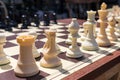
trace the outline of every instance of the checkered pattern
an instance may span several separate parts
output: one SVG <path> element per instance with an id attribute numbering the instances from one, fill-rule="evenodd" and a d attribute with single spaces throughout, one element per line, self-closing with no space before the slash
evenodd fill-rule
<path id="1" fill-rule="evenodd" d="M 66 57 L 66 51 L 70 45 L 67 45 L 65 42 L 69 33 L 67 29 L 68 29 L 65 23 L 58 23 L 58 25 L 42 26 L 40 26 L 40 28 L 29 26 L 29 29 L 13 29 L 13 32 L 9 32 L 1 30 L 0 29 L 0 33 L 5 33 L 7 38 L 6 44 L 4 46 L 4 50 L 9 59 L 10 59 L 11 63 L 7 65 L 1 66 L 0 67 L 0 80 L 33 80 L 48 79 L 48 80 L 52 79 L 57 80 L 61 79 L 66 76 L 94 62 L 104 57 L 109 54 L 110 54 L 114 51 L 119 48 L 120 43 L 118 42 L 113 42 L 114 44 L 112 46 L 108 47 L 99 47 L 101 48 L 97 51 L 85 51 L 80 48 L 83 54 L 84 54 L 84 57 L 79 58 L 75 59 L 70 58 Z M 41 57 L 40 57 L 36 59 L 36 63 L 38 66 L 40 70 L 40 73 L 34 76 L 26 78 L 20 78 L 15 76 L 14 73 L 13 69 L 14 69 L 17 62 L 18 57 L 19 53 L 19 46 L 17 42 L 16 43 L 16 38 L 19 34 L 20 35 L 28 34 L 29 31 L 35 31 L 38 35 L 37 40 L 36 38 L 35 44 L 38 50 L 41 55 Z M 42 53 L 42 48 L 47 39 L 46 38 L 45 33 L 44 35 L 44 30 L 51 28 L 49 27 L 53 27 L 57 29 L 56 38 L 56 42 L 60 48 L 61 49 L 61 53 L 58 55 L 60 58 L 62 62 L 62 66 L 55 68 L 45 68 L 41 67 L 39 62 L 42 56 L 43 56 Z M 78 46 L 80 47 L 81 43 L 81 42 L 78 38 Z M 81 27 L 79 33 L 81 35 L 83 31 L 83 30 Z"/>

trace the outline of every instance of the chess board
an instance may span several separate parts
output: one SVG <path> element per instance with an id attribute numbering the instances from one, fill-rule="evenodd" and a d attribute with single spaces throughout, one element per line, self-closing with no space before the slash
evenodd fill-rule
<path id="1" fill-rule="evenodd" d="M 4 33 L 6 34 L 6 38 L 7 40 L 5 45 L 4 46 L 4 50 L 6 54 L 10 61 L 10 64 L 4 65 L 5 66 L 0 66 L 0 80 L 59 80 L 73 73 L 78 70 L 83 68 L 88 65 L 95 62 L 96 61 L 110 54 L 118 49 L 119 49 L 120 41 L 120 40 L 116 42 L 112 42 L 113 44 L 112 46 L 106 47 L 100 47 L 98 51 L 86 51 L 81 49 L 81 47 L 80 47 L 82 42 L 78 39 L 78 46 L 79 46 L 81 50 L 84 55 L 83 57 L 74 59 L 66 57 L 66 52 L 67 48 L 71 45 L 67 45 L 65 42 L 66 38 L 67 39 L 69 32 L 68 33 L 68 28 L 66 23 L 59 23 L 56 25 L 52 25 L 52 24 L 49 26 L 40 26 L 40 28 L 35 27 L 31 26 L 29 26 L 29 29 L 19 29 L 15 28 L 14 27 L 13 32 L 9 32 L 2 30 L 0 30 L 0 33 Z M 19 54 L 19 46 L 17 42 L 16 43 L 16 38 L 19 34 L 20 35 L 28 34 L 29 31 L 35 31 L 38 35 L 37 40 L 36 38 L 35 44 L 37 48 L 37 49 L 41 56 L 38 58 L 36 58 L 36 63 L 39 68 L 40 72 L 39 74 L 30 77 L 24 78 L 20 78 L 15 76 L 14 71 L 15 66 L 16 68 L 17 61 Z M 62 62 L 62 66 L 61 66 L 54 68 L 44 68 L 40 66 L 40 60 L 43 55 L 42 54 L 42 48 L 47 39 L 46 38 L 44 31 L 45 30 L 51 28 L 49 27 L 53 27 L 57 29 L 56 38 L 56 42 L 60 48 L 61 52 L 59 55 L 58 55 Z M 83 32 L 83 28 L 81 27 L 80 27 L 79 34 L 80 36 Z"/>

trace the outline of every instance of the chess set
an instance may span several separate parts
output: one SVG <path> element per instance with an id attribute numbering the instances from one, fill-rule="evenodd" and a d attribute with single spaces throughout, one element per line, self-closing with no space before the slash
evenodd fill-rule
<path id="1" fill-rule="evenodd" d="M 103 35 L 102 37 L 100 36 L 96 37 L 96 44 L 94 39 L 95 35 L 91 35 L 91 33 L 94 34 L 90 27 L 93 27 L 94 23 L 91 24 L 90 20 L 94 21 L 93 17 L 96 13 L 93 11 L 88 11 L 89 17 L 87 20 L 88 22 L 83 23 L 84 28 L 80 26 L 77 25 L 80 25 L 76 22 L 77 20 L 72 18 L 72 22 L 70 24 L 58 22 L 57 24 L 51 24 L 48 26 L 44 26 L 40 25 L 39 28 L 34 26 L 28 26 L 28 29 L 25 29 L 13 28 L 12 32 L 6 31 L 5 31 L 1 29 L 0 32 L 2 34 L 2 33 L 6 35 L 6 43 L 4 35 L 2 35 L 1 36 L 1 44 L 4 43 L 4 48 L 1 48 L 2 50 L 4 49 L 4 51 L 7 57 L 8 61 L 8 63 L 0 66 L 0 80 L 59 80 L 73 73 L 78 70 L 83 68 L 92 63 L 110 54 L 118 49 L 120 44 L 120 39 L 114 40 L 112 40 L 111 36 L 110 38 L 112 41 L 106 43 L 102 43 L 100 39 L 107 40 L 106 37 L 105 30 L 104 32 L 103 27 L 101 31 L 100 28 L 101 26 L 96 28 L 97 35 Z M 26 75 L 24 73 L 22 76 L 19 74 L 19 70 L 16 69 L 16 66 L 20 67 L 20 66 L 25 59 L 26 58 L 28 58 L 28 55 L 31 56 L 27 63 L 25 64 L 34 63 L 34 60 L 32 59 L 35 59 L 35 64 L 31 65 L 29 66 L 33 67 L 36 63 L 37 68 L 32 69 L 35 70 L 40 71 L 35 74 L 35 75 L 24 77 L 22 77 Z M 34 36 L 35 41 L 34 47 L 32 47 L 35 51 L 31 50 L 33 52 L 37 51 L 37 54 L 33 54 L 33 58 L 30 54 L 26 54 L 31 52 L 30 46 L 29 48 L 25 48 L 25 46 L 23 45 L 28 45 L 32 42 L 33 44 L 33 34 Z M 111 24 L 114 25 L 113 17 L 109 19 L 110 25 L 109 23 L 110 29 L 108 28 L 106 32 L 110 32 L 110 33 L 114 34 L 113 32 L 114 30 Z M 107 21 L 101 21 L 105 15 L 97 22 L 100 22 L 100 26 L 105 24 L 103 23 Z M 105 10 L 106 5 L 104 4 L 103 3 L 103 8 L 100 10 Z M 56 59 L 54 60 L 56 61 L 51 60 L 51 57 Z M 20 63 L 20 55 L 21 55 L 22 58 Z M 118 18 L 118 21 L 120 21 L 120 18 Z M 59 62 L 57 63 L 55 65 L 55 62 Z M 54 63 L 52 65 L 51 61 L 52 62 Z M 119 33 L 120 31 L 118 31 L 118 35 Z M 24 68 L 27 70 L 28 66 L 27 68 Z M 29 39 L 29 41 L 26 40 Z M 20 23 L 19 26 L 21 25 Z M 1 47 L 3 46 L 2 44 Z M 99 45 L 100 47 L 97 46 Z M 24 46 L 24 47 L 20 47 L 23 46 Z"/>

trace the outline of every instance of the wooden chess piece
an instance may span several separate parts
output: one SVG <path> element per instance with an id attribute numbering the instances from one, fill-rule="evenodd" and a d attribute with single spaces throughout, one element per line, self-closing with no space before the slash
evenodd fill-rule
<path id="1" fill-rule="evenodd" d="M 70 44 L 72 44 L 69 48 L 68 50 L 67 48 L 66 56 L 72 58 L 78 58 L 83 56 L 82 51 L 81 53 L 80 49 L 77 44 L 77 38 L 73 36 L 72 37 L 72 43 Z"/>
<path id="2" fill-rule="evenodd" d="M 56 44 L 56 48 L 58 53 L 62 53 L 61 52 L 60 48 L 57 43 Z M 55 29 L 56 25 L 51 26 L 49 29 L 51 30 L 55 30 L 57 33 L 56 27 Z"/>
<path id="3" fill-rule="evenodd" d="M 88 21 L 89 22 L 87 22 L 83 24 L 84 26 L 85 27 L 86 27 L 87 34 L 85 35 L 87 35 L 82 43 L 82 47 L 81 45 L 82 49 L 92 51 L 100 49 L 98 47 L 98 45 L 95 39 L 93 32 L 94 28 L 94 24 Z"/>
<path id="4" fill-rule="evenodd" d="M 16 75 L 16 76 L 23 77 L 27 77 L 32 76 L 38 73 L 39 71 L 39 70 L 35 62 L 35 60 L 32 53 L 32 46 L 35 40 L 35 37 L 32 35 L 21 35 L 23 36 L 18 36 L 17 39 L 18 44 L 19 42 L 20 48 L 20 52 L 17 64 L 15 69 L 14 70 L 14 71 Z"/>
<path id="5" fill-rule="evenodd" d="M 36 58 L 40 57 L 40 53 L 38 52 L 36 47 L 34 42 L 33 44 L 32 51 L 34 59 L 35 58 Z M 33 31 L 32 31 L 28 33 L 30 34 L 28 35 L 32 35 L 35 36 L 35 41 L 37 37 L 37 33 Z"/>
<path id="6" fill-rule="evenodd" d="M 26 15 L 22 15 L 22 22 L 21 29 L 28 29 L 28 25 L 27 16 Z"/>
<path id="7" fill-rule="evenodd" d="M 118 23 L 117 22 L 116 26 L 115 32 L 116 30 L 115 34 L 118 36 L 116 37 L 120 37 L 120 16 L 116 17 L 115 18 Z"/>
<path id="8" fill-rule="evenodd" d="M 55 35 L 56 31 L 57 30 L 46 30 L 45 33 L 48 40 L 47 41 L 44 45 L 43 48 L 43 55 L 44 55 L 40 61 L 40 64 L 41 66 L 50 68 L 60 66 L 61 64 L 61 60 L 57 57 L 58 53 L 56 47 L 55 39 L 56 33 Z"/>
<path id="9" fill-rule="evenodd" d="M 34 19 L 35 27 L 39 27 L 40 23 L 39 19 L 38 14 L 34 14 Z"/>
<path id="10" fill-rule="evenodd" d="M 49 16 L 49 12 L 45 12 L 43 16 L 43 25 L 45 26 L 49 26 L 50 22 Z"/>
<path id="11" fill-rule="evenodd" d="M 106 18 L 108 13 L 107 9 L 106 11 L 107 5 L 104 3 L 102 3 L 101 8 L 101 10 L 98 10 L 99 18 L 98 22 L 100 25 L 100 27 L 97 38 L 96 39 L 97 42 L 99 46 L 104 47 L 112 45 L 111 44 L 108 38 L 105 30 L 107 25 L 107 18 Z"/>
<path id="12" fill-rule="evenodd" d="M 3 48 L 5 41 L 6 43 L 6 39 L 5 35 L 1 34 L 0 35 L 0 66 L 3 65 L 10 63 L 10 62 L 6 56 L 6 55 Z"/>
<path id="13" fill-rule="evenodd" d="M 110 41 L 117 41 L 118 40 L 116 34 L 115 33 L 115 29 L 116 21 L 114 16 L 112 14 L 112 16 L 108 18 L 108 29 L 109 33 L 108 31 L 108 37 Z"/>
<path id="14" fill-rule="evenodd" d="M 79 28 L 79 23 L 78 23 L 76 18 L 73 18 L 71 22 L 68 27 L 68 31 L 71 33 L 68 35 L 68 39 L 66 41 L 67 44 L 71 44 L 72 42 L 71 41 L 72 37 L 80 38 L 78 37 L 80 37 L 78 33 L 80 26 Z M 72 31 L 73 31 L 73 32 L 72 33 Z M 74 32 L 75 32 L 75 33 L 74 34 Z"/>
<path id="15" fill-rule="evenodd" d="M 51 23 L 53 24 L 57 24 L 57 20 L 56 13 L 54 12 L 52 12 L 52 17 L 51 15 L 52 19 L 51 17 Z"/>
<path id="16" fill-rule="evenodd" d="M 88 31 L 87 33 L 88 28 L 89 27 L 85 25 L 88 24 L 89 26 L 90 22 L 93 26 L 93 34 L 95 38 L 97 37 L 96 28 L 96 24 L 97 26 L 95 19 L 95 17 L 96 11 L 89 10 L 91 11 L 87 11 L 87 15 L 88 15 L 87 21 L 83 23 L 84 33 L 81 37 L 81 40 L 84 41 L 84 40 L 87 36 Z"/>
<path id="17" fill-rule="evenodd" d="M 12 26 L 11 23 L 10 25 L 11 21 L 9 16 L 6 16 L 6 26 L 5 30 L 8 31 L 12 31 Z"/>

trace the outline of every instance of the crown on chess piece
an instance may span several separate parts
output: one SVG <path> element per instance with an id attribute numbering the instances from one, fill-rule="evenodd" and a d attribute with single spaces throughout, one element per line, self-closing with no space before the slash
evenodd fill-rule
<path id="1" fill-rule="evenodd" d="M 101 10 L 105 10 L 107 7 L 106 3 L 104 1 L 101 5 Z"/>

